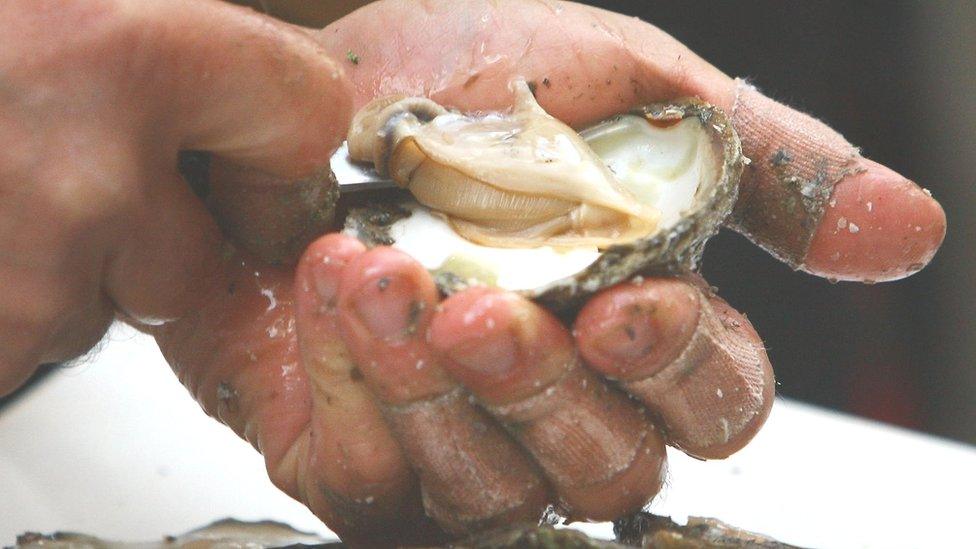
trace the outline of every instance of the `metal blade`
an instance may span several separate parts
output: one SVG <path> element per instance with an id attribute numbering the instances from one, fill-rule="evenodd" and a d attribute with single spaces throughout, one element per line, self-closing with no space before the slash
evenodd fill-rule
<path id="1" fill-rule="evenodd" d="M 396 188 L 396 184 L 388 178 L 379 176 L 370 165 L 352 161 L 349 157 L 347 142 L 343 143 L 331 158 L 330 164 L 339 186 L 340 193 L 346 193 L 391 188 Z"/>

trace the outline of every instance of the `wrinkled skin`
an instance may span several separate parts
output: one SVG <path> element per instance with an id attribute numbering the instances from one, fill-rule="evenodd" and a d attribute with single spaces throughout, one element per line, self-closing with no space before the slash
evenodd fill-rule
<path id="1" fill-rule="evenodd" d="M 440 303 L 428 274 L 412 260 L 391 249 L 367 250 L 349 238 L 331 234 L 310 244 L 296 268 L 270 266 L 227 245 L 227 234 L 174 173 L 177 149 L 212 150 L 221 157 L 213 174 L 218 218 L 236 242 L 258 244 L 309 239 L 309 223 L 277 222 L 315 216 L 316 201 L 291 200 L 295 178 L 312 179 L 341 139 L 354 110 L 376 96 L 395 92 L 422 95 L 463 110 L 505 109 L 512 101 L 508 83 L 514 75 L 536 81 L 541 106 L 569 124 L 585 124 L 641 103 L 694 94 L 729 111 L 735 104 L 735 83 L 662 32 L 644 22 L 574 4 L 515 0 L 444 2 L 376 2 L 317 33 L 289 27 L 252 13 L 209 2 L 133 2 L 105 1 L 0 4 L 0 24 L 16 31 L 0 54 L 0 286 L 14 289 L 0 294 L 0 394 L 16 386 L 40 362 L 67 359 L 87 350 L 116 314 L 155 336 L 177 375 L 207 412 L 225 423 L 263 452 L 271 479 L 352 543 L 382 545 L 389 539 L 429 541 L 519 519 L 533 519 L 547 502 L 558 502 L 576 518 L 607 519 L 638 508 L 659 490 L 666 442 L 702 458 L 723 458 L 744 446 L 761 426 L 772 404 L 774 378 L 761 343 L 748 321 L 693 277 L 636 281 L 606 290 L 587 303 L 569 330 L 538 306 L 503 292 L 476 288 Z M 812 274 L 851 279 L 897 279 L 931 258 L 943 238 L 946 220 L 939 205 L 910 181 L 866 160 L 861 172 L 843 178 L 802 259 Z M 858 235 L 838 230 L 841 217 L 873 228 Z M 748 201 L 764 184 L 746 174 L 742 196 Z M 811 136 L 781 135 L 783 147 Z"/>

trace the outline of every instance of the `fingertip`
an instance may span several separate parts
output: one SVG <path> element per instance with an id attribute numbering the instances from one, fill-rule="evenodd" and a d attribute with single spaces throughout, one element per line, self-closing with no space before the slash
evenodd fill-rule
<path id="1" fill-rule="evenodd" d="M 566 328 L 554 317 L 539 306 L 515 294 L 491 288 L 474 288 L 449 297 L 442 305 L 440 312 L 434 316 L 428 333 L 431 346 L 445 369 L 484 401 L 494 404 L 500 404 L 524 398 L 561 375 L 573 358 L 573 344 Z"/>
<path id="2" fill-rule="evenodd" d="M 331 233 L 320 237 L 311 243 L 306 249 L 302 256 L 302 264 L 343 262 L 347 262 L 366 251 L 365 245 L 354 237 L 341 233 Z"/>
<path id="3" fill-rule="evenodd" d="M 320 169 L 305 177 L 294 179 L 283 178 L 214 156 L 209 165 L 209 192 L 206 203 L 223 231 L 243 248 L 270 264 L 291 264 L 314 239 L 328 230 L 334 221 L 339 188 L 329 168 Z"/>
<path id="4" fill-rule="evenodd" d="M 921 269 L 931 261 L 945 237 L 946 217 L 941 205 L 920 187 L 887 167 L 869 160 L 864 160 L 865 171 L 846 177 L 835 186 L 819 226 L 813 237 L 804 262 L 804 269 L 814 274 L 837 280 L 878 281 L 896 280 L 908 276 Z"/>
<path id="5" fill-rule="evenodd" d="M 356 258 L 343 273 L 339 293 L 339 307 L 351 314 L 371 338 L 381 339 L 390 343 L 409 338 L 425 327 L 437 300 L 437 291 L 429 274 L 419 263 L 400 251 L 382 246 L 369 251 Z"/>
<path id="6" fill-rule="evenodd" d="M 385 246 L 365 252 L 353 259 L 343 271 L 339 284 L 336 307 L 340 332 L 369 387 L 380 399 L 389 404 L 404 404 L 448 392 L 454 385 L 434 362 L 424 336 L 438 297 L 437 290 L 428 272 L 412 258 L 400 251 Z"/>
<path id="7" fill-rule="evenodd" d="M 625 283 L 607 290 L 590 300 L 577 316 L 574 333 L 580 352 L 589 365 L 608 377 L 623 380 L 646 377 L 674 361 L 687 345 L 696 328 L 700 309 L 699 294 L 693 287 L 679 280 L 654 278 L 638 283 Z"/>
<path id="8" fill-rule="evenodd" d="M 509 375 L 515 366 L 517 352 L 511 333 L 514 318 L 509 294 L 484 287 L 477 287 L 455 294 L 441 304 L 440 311 L 432 320 L 428 333 L 432 348 L 437 354 L 446 358 L 443 363 L 448 370 L 466 384 L 483 385 L 497 378 L 503 378 Z"/>
<path id="9" fill-rule="evenodd" d="M 295 287 L 301 304 L 303 296 L 308 296 L 316 303 L 323 304 L 334 303 L 337 295 L 339 282 L 344 267 L 351 261 L 366 251 L 365 247 L 358 239 L 339 233 L 333 233 L 321 237 L 307 247 L 298 264 L 296 272 L 297 283 Z"/>

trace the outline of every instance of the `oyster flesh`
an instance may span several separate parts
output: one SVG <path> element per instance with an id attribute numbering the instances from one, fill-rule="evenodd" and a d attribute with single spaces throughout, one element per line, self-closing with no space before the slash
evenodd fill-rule
<path id="1" fill-rule="evenodd" d="M 472 284 L 488 284 L 516 291 L 559 309 L 591 292 L 641 274 L 694 267 L 704 241 L 715 233 L 735 201 L 738 180 L 744 161 L 736 134 L 722 112 L 697 100 L 650 105 L 600 122 L 578 132 L 544 112 L 524 81 L 515 84 L 515 105 L 509 113 L 464 114 L 451 111 L 429 99 L 399 96 L 379 98 L 366 105 L 353 119 L 347 141 L 352 160 L 372 163 L 379 173 L 390 177 L 410 195 L 391 198 L 385 205 L 350 211 L 345 228 L 369 244 L 391 244 L 411 255 L 432 271 L 445 294 Z"/>

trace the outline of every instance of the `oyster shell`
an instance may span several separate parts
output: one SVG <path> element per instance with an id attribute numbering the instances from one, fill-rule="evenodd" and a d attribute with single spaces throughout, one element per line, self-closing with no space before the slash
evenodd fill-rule
<path id="1" fill-rule="evenodd" d="M 695 99 L 649 105 L 605 120 L 578 132 L 545 113 L 524 83 L 516 84 L 516 102 L 511 112 L 470 115 L 452 112 L 428 99 L 397 96 L 377 99 L 363 108 L 353 119 L 348 139 L 351 158 L 372 163 L 378 172 L 388 175 L 410 195 L 389 196 L 382 204 L 350 211 L 345 229 L 370 244 L 391 244 L 409 253 L 434 273 L 443 292 L 450 293 L 471 284 L 489 284 L 516 291 L 559 310 L 586 295 L 639 274 L 695 268 L 704 241 L 714 234 L 733 206 L 744 161 L 737 136 L 722 111 Z"/>

